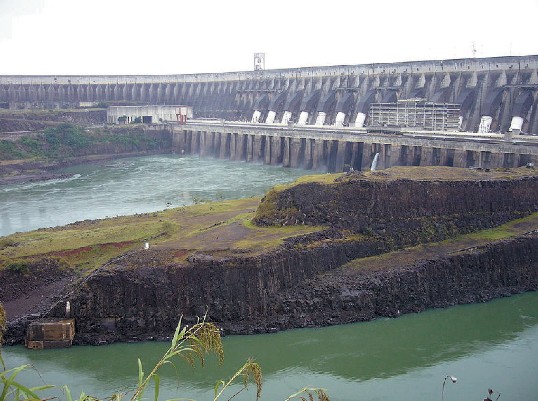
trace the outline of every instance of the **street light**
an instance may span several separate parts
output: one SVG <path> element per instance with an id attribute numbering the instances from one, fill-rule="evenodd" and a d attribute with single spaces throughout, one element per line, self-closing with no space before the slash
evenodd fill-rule
<path id="1" fill-rule="evenodd" d="M 452 383 L 456 383 L 457 382 L 457 378 L 453 376 L 447 375 L 444 379 L 442 387 L 442 401 L 444 401 L 444 392 L 445 384 L 448 378 L 449 379 L 450 379 Z"/>

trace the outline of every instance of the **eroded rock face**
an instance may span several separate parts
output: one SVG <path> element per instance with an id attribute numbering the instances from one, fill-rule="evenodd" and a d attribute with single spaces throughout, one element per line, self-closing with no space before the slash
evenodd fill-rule
<path id="1" fill-rule="evenodd" d="M 355 269 L 338 266 L 360 253 L 377 252 L 373 243 L 370 249 L 353 249 L 352 245 L 337 247 L 321 247 L 314 252 L 284 251 L 265 257 L 229 260 L 201 259 L 191 266 L 125 267 L 117 266 L 113 269 L 98 271 L 86 279 L 69 297 L 72 306 L 77 328 L 76 342 L 94 344 L 122 341 L 136 341 L 152 339 L 165 339 L 171 335 L 180 317 L 187 323 L 192 323 L 207 311 L 209 319 L 223 328 L 226 333 L 245 334 L 268 332 L 297 327 L 312 327 L 368 320 L 383 316 L 395 317 L 401 314 L 464 303 L 480 302 L 525 291 L 538 290 L 538 234 L 534 233 L 519 238 L 500 242 L 455 255 L 381 270 Z M 63 302 L 53 313 L 61 314 Z"/>
<path id="2" fill-rule="evenodd" d="M 76 321 L 75 343 L 93 344 L 167 338 L 172 334 L 180 317 L 189 325 L 205 314 L 229 333 L 262 333 L 297 327 L 310 327 L 359 321 L 463 303 L 478 302 L 525 291 L 538 290 L 538 232 L 445 256 L 430 257 L 409 262 L 393 261 L 382 269 L 368 268 L 355 269 L 342 265 L 359 258 L 381 254 L 406 245 L 435 240 L 455 234 L 493 226 L 538 210 L 538 180 L 533 177 L 520 179 L 480 182 L 412 181 L 370 182 L 360 179 L 323 187 L 312 184 L 300 185 L 281 192 L 276 199 L 277 209 L 286 213 L 274 213 L 275 223 L 282 216 L 289 220 L 292 212 L 306 224 L 327 224 L 327 230 L 287 240 L 279 249 L 262 255 L 218 257 L 209 253 L 192 255 L 184 264 L 173 263 L 173 250 L 142 250 L 121 256 L 82 280 L 51 309 L 47 317 L 64 317 L 66 300 L 70 302 L 72 314 Z"/>
<path id="3" fill-rule="evenodd" d="M 376 234 L 392 238 L 405 244 L 418 241 L 423 242 L 442 239 L 458 234 L 496 226 L 513 219 L 525 216 L 538 210 L 538 177 L 532 176 L 508 180 L 436 181 L 401 180 L 375 181 L 362 178 L 358 175 L 342 182 L 330 185 L 315 183 L 297 185 L 278 193 L 270 199 L 266 198 L 261 202 L 272 202 L 271 213 L 256 216 L 255 222 L 260 225 L 285 225 L 294 224 L 329 225 L 334 228 L 351 230 L 359 233 Z"/>

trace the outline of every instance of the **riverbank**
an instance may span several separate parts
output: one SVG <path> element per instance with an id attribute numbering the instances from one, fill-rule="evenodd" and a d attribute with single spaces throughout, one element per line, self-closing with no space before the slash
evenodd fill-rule
<path id="1" fill-rule="evenodd" d="M 532 195 L 536 193 L 536 172 L 526 169 L 485 172 L 451 169 L 385 169 L 381 174 L 362 173 L 302 178 L 295 185 L 278 187 L 268 193 L 262 202 L 257 199 L 211 203 L 133 217 L 75 224 L 62 229 L 40 230 L 39 236 L 9 236 L 0 253 L 4 260 L 26 262 L 44 257 L 59 258 L 69 266 L 87 266 L 81 279 L 62 292 L 47 316 L 62 316 L 68 300 L 77 323 L 76 343 L 89 344 L 168 338 L 180 315 L 189 323 L 205 313 L 228 333 L 239 334 L 269 332 L 296 327 L 311 327 L 373 319 L 461 303 L 479 302 L 519 292 L 537 290 L 537 255 L 538 205 Z M 11 342 L 20 341 L 25 326 L 32 318 L 31 314 L 11 321 L 7 336 Z M 108 232 L 114 226 L 113 242 L 99 236 L 98 232 Z M 389 216 L 392 203 L 404 209 Z M 143 238 L 149 239 L 150 249 L 142 250 Z M 92 260 L 97 270 L 90 269 L 84 260 Z M 325 206 L 322 199 L 331 200 L 331 207 Z M 349 203 L 347 197 L 354 195 L 355 203 Z M 263 217 L 263 225 L 252 224 Z M 402 182 L 401 174 L 411 178 Z"/>
<path id="2" fill-rule="evenodd" d="M 169 132 L 165 130 L 148 130 L 143 126 L 111 127 L 101 127 L 85 128 L 68 123 L 62 123 L 54 122 L 55 125 L 40 132 L 31 132 L 14 134 L 0 133 L 0 185 L 55 179 L 68 178 L 63 174 L 56 171 L 61 168 L 77 164 L 101 162 L 115 158 L 138 156 L 150 154 L 168 153 L 172 151 L 172 140 Z"/>
<path id="3" fill-rule="evenodd" d="M 29 182 L 34 182 L 45 181 L 55 179 L 63 179 L 71 177 L 71 175 L 57 172 L 60 169 L 74 165 L 94 163 L 104 163 L 111 160 L 123 158 L 144 156 L 155 154 L 163 154 L 162 150 L 144 151 L 107 154 L 99 154 L 66 158 L 54 160 L 20 160 L 0 161 L 0 185 L 5 185 Z"/>

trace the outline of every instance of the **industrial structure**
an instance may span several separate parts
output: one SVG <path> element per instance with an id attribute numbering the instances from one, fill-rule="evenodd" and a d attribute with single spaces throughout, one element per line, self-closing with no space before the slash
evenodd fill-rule
<path id="1" fill-rule="evenodd" d="M 68 107 L 84 102 L 107 102 L 111 104 L 148 104 L 165 105 L 186 104 L 193 107 L 195 118 L 217 118 L 229 121 L 242 121 L 263 124 L 290 124 L 321 127 L 344 126 L 362 127 L 372 124 L 371 106 L 376 103 L 393 104 L 399 101 L 420 98 L 426 103 L 454 105 L 459 106 L 458 129 L 470 132 L 505 132 L 511 129 L 529 134 L 538 135 L 538 55 L 477 58 L 286 69 L 264 70 L 260 58 L 257 70 L 241 72 L 144 76 L 0 76 L 0 103 L 16 108 L 20 105 L 30 105 L 34 107 Z"/>
<path id="2" fill-rule="evenodd" d="M 184 124 L 189 119 L 193 117 L 193 112 L 192 107 L 188 106 L 172 105 L 146 105 L 144 106 L 109 106 L 107 109 L 107 122 L 110 124 L 126 124 L 136 122 L 150 124 L 154 123 L 173 122 Z"/>
<path id="3" fill-rule="evenodd" d="M 461 122 L 460 111 L 460 106 L 457 104 L 425 102 L 423 99 L 411 99 L 398 101 L 394 103 L 372 103 L 369 110 L 369 125 L 374 127 L 379 126 L 412 128 L 433 131 L 459 131 Z"/>

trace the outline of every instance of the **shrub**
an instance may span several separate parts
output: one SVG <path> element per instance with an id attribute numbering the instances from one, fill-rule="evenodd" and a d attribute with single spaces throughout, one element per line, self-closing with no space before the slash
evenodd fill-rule
<path id="1" fill-rule="evenodd" d="M 173 359 L 182 359 L 193 365 L 199 361 L 203 367 L 206 353 L 215 353 L 221 363 L 224 359 L 220 330 L 212 323 L 206 323 L 205 319 L 190 327 L 181 327 L 181 319 L 177 327 L 170 347 L 147 375 L 144 372 L 142 362 L 138 358 L 138 381 L 130 401 L 142 401 L 144 393 L 150 383 L 154 383 L 154 391 L 153 400 L 158 401 L 160 385 L 159 369 L 166 364 L 174 364 Z M 262 374 L 260 366 L 252 360 L 248 360 L 228 381 L 218 380 L 214 387 L 214 401 L 221 399 L 230 386 L 238 381 L 242 382 L 242 387 L 226 399 L 230 400 L 248 387 L 249 383 L 253 382 L 256 387 L 256 401 L 260 398 L 262 387 Z M 0 381 L 3 385 L 3 389 L 0 395 L 0 401 L 13 400 L 18 401 L 43 399 L 37 394 L 41 391 L 53 387 L 49 385 L 29 388 L 16 381 L 16 376 L 22 371 L 29 368 L 29 365 L 24 365 L 0 372 Z M 287 398 L 287 401 L 295 398 L 314 401 L 314 395 L 321 401 L 330 401 L 324 390 L 317 388 L 305 388 Z M 125 397 L 126 393 L 116 393 L 105 399 L 119 401 Z M 77 401 L 100 401 L 95 398 L 82 393 Z M 68 401 L 74 401 L 68 386 L 63 386 Z M 5 314 L 2 315 L 3 309 L 0 303 L 0 323 L 5 320 Z"/>

